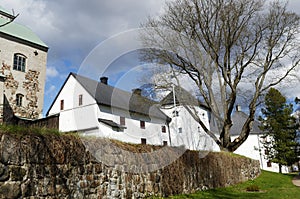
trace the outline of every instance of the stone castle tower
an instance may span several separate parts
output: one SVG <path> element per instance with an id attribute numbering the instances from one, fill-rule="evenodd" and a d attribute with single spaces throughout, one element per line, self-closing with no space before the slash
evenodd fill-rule
<path id="1" fill-rule="evenodd" d="M 15 16 L 6 11 L 0 6 L 0 59 L 1 63 L 0 68 L 0 122 L 7 121 L 14 116 L 29 119 L 37 119 L 42 117 L 42 113 L 44 98 L 44 90 L 46 75 L 46 67 L 48 47 L 32 30 L 22 25 L 15 22 L 14 21 Z"/>

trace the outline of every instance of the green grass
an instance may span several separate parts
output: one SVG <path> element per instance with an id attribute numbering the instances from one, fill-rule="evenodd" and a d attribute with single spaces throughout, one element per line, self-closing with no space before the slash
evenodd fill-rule
<path id="1" fill-rule="evenodd" d="M 249 181 L 236 185 L 225 188 L 219 188 L 200 192 L 193 194 L 188 195 L 184 195 L 169 197 L 174 199 L 189 198 L 217 198 L 225 199 L 244 198 L 280 199 L 293 199 L 300 198 L 300 187 L 296 187 L 296 186 L 292 184 L 292 178 L 295 176 L 292 174 L 280 174 L 266 171 L 262 171 L 262 173 L 259 177 L 254 180 Z M 257 188 L 258 186 L 259 192 L 247 192 L 246 190 L 253 187 Z"/>
<path id="2" fill-rule="evenodd" d="M 60 135 L 60 133 L 58 130 L 54 129 L 41 128 L 33 127 L 29 127 L 14 125 L 0 125 L 0 132 L 7 133 L 9 133 L 17 135 L 31 134 L 44 135 L 50 134 L 51 135 Z"/>

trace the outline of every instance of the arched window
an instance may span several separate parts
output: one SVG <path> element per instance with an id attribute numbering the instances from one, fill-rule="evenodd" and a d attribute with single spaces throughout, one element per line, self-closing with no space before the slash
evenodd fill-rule
<path id="1" fill-rule="evenodd" d="M 15 70 L 25 72 L 26 62 L 26 56 L 23 55 L 19 53 L 15 53 L 14 55 L 13 68 Z"/>
<path id="2" fill-rule="evenodd" d="M 22 100 L 24 96 L 25 95 L 23 95 L 19 93 L 20 94 L 16 94 L 16 105 L 20 107 L 21 105 L 22 107 Z"/>

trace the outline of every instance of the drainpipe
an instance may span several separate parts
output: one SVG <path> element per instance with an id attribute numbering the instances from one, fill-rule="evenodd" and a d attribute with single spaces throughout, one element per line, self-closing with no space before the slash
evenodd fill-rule
<path id="1" fill-rule="evenodd" d="M 167 122 L 168 133 L 170 146 L 172 146 L 171 141 L 171 135 L 169 123 L 171 122 Z"/>
<path id="2" fill-rule="evenodd" d="M 4 120 L 4 84 L 6 77 L 4 75 L 0 74 L 0 124 L 3 124 Z"/>
<path id="3" fill-rule="evenodd" d="M 258 143 L 259 153 L 261 165 L 261 166 L 263 170 L 263 163 L 261 151 L 260 142 L 259 138 L 259 134 L 257 134 Z"/>

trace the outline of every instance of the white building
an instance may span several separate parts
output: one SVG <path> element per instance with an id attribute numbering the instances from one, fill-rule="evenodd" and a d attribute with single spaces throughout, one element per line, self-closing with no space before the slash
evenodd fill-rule
<path id="1" fill-rule="evenodd" d="M 263 134 L 259 128 L 260 123 L 258 121 L 254 121 L 249 137 L 247 139 L 234 153 L 242 155 L 260 161 L 261 169 L 269 171 L 278 172 L 279 172 L 279 166 L 277 163 L 273 163 L 267 160 L 265 155 L 269 152 L 263 147 L 263 144 L 264 138 L 262 138 Z M 248 115 L 241 111 L 239 106 L 238 106 L 236 111 L 232 116 L 233 125 L 231 129 L 232 140 L 233 139 L 237 138 L 240 133 L 243 126 L 248 116 Z M 282 172 L 284 173 L 288 173 L 289 171 L 287 166 L 282 166 Z"/>
<path id="2" fill-rule="evenodd" d="M 71 73 L 66 80 L 47 113 L 47 116 L 59 114 L 59 130 L 63 132 L 79 131 L 86 135 L 90 135 L 120 140 L 120 141 L 132 143 L 145 143 L 155 145 L 163 145 L 180 146 L 184 145 L 187 149 L 196 150 L 217 150 L 211 138 L 207 136 L 195 120 L 191 116 L 182 104 L 182 93 L 175 94 L 175 107 L 173 102 L 169 103 L 173 95 L 173 91 L 162 100 L 162 107 L 160 104 L 141 96 L 141 90 L 137 89 L 132 93 L 127 92 L 111 86 L 107 84 L 108 78 L 102 77 L 100 82 L 78 75 Z M 209 124 L 208 110 L 197 107 L 197 113 L 203 120 L 207 124 Z"/>
<path id="3" fill-rule="evenodd" d="M 92 135 L 114 139 L 132 143 L 163 144 L 168 144 L 167 124 L 171 121 L 163 112 L 159 110 L 158 105 L 151 101 L 141 96 L 139 90 L 136 90 L 134 94 L 112 87 L 107 84 L 107 78 L 102 77 L 100 82 L 72 73 L 68 77 L 48 111 L 47 116 L 59 114 L 59 130 L 65 132 L 78 131 L 86 135 Z"/>
<path id="4" fill-rule="evenodd" d="M 172 92 L 171 92 L 160 102 L 162 111 L 169 116 L 172 120 L 169 126 L 172 140 L 171 141 L 173 146 L 183 145 L 187 148 L 191 150 L 218 151 L 220 151 L 219 147 L 207 133 L 203 129 L 194 117 L 202 121 L 206 127 L 210 128 L 210 118 L 209 109 L 187 91 L 180 87 L 174 87 Z"/>
<path id="5" fill-rule="evenodd" d="M 141 89 L 135 89 L 133 93 L 127 92 L 111 86 L 107 84 L 108 78 L 102 77 L 100 81 L 96 81 L 73 73 L 70 73 L 47 113 L 47 117 L 59 114 L 59 131 L 66 132 L 79 131 L 84 135 L 101 137 L 119 140 L 128 143 L 160 145 L 183 146 L 187 149 L 203 151 L 220 151 L 218 146 L 204 131 L 194 117 L 200 118 L 203 123 L 213 131 L 216 129 L 213 124 L 209 109 L 192 96 L 189 92 L 179 87 L 175 87 L 159 104 L 141 96 Z M 275 172 L 279 171 L 278 164 L 269 162 L 265 157 L 265 152 L 262 142 L 262 133 L 259 128 L 259 122 L 254 121 L 252 129 L 248 139 L 234 152 L 236 153 L 260 161 L 262 169 Z M 237 109 L 232 116 L 233 125 L 231 129 L 232 140 L 239 135 L 244 123 L 248 116 L 239 109 Z M 283 165 L 282 172 L 288 172 L 288 168 Z"/>

